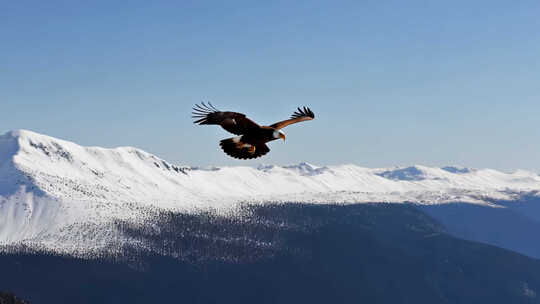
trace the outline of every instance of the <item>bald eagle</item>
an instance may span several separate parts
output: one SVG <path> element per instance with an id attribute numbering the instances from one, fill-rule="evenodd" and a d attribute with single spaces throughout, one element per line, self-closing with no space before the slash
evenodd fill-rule
<path id="1" fill-rule="evenodd" d="M 245 116 L 241 113 L 217 110 L 211 103 L 205 104 L 204 101 L 201 105 L 197 104 L 193 107 L 192 118 L 196 119 L 193 123 L 203 125 L 219 125 L 225 130 L 238 136 L 221 140 L 220 145 L 223 151 L 231 157 L 239 159 L 252 159 L 260 157 L 266 154 L 270 151 L 266 143 L 280 138 L 285 140 L 285 134 L 280 130 L 291 124 L 314 119 L 314 113 L 307 107 L 300 108 L 292 114 L 291 118 L 286 120 L 281 121 L 268 126 L 261 126 Z"/>

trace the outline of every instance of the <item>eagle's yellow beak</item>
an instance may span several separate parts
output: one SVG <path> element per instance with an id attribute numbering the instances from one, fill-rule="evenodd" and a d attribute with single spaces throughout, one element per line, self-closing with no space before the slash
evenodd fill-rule
<path id="1" fill-rule="evenodd" d="M 286 138 L 285 134 L 281 133 L 279 135 L 282 140 L 283 138 L 284 142 Z"/>

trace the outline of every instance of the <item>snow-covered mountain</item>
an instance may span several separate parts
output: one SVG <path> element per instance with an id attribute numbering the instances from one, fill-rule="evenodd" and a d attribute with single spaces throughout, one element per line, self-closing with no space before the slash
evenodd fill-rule
<path id="1" fill-rule="evenodd" d="M 236 206 L 243 203 L 309 202 L 314 203 L 407 202 L 423 204 L 438 204 L 452 202 L 464 202 L 495 206 L 492 200 L 514 200 L 523 195 L 536 195 L 540 188 L 540 176 L 533 172 L 521 171 L 505 173 L 489 169 L 474 169 L 455 167 L 433 168 L 421 166 L 373 169 L 350 165 L 328 166 L 321 167 L 306 163 L 288 166 L 261 165 L 257 168 L 237 167 L 203 168 L 173 165 L 147 152 L 131 147 L 108 149 L 96 147 L 85 147 L 66 141 L 24 130 L 16 130 L 0 136 L 0 244 L 7 245 L 23 243 L 66 252 L 82 252 L 106 247 L 117 242 L 128 241 L 127 237 L 120 234 L 109 224 L 116 220 L 143 221 L 149 208 L 190 212 L 210 209 L 233 215 Z"/>

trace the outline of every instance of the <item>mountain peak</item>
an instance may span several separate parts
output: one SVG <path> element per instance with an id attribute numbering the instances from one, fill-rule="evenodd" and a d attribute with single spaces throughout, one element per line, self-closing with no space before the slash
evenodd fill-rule
<path id="1" fill-rule="evenodd" d="M 10 131 L 9 131 L 5 134 L 8 135 L 9 135 L 13 137 L 30 137 L 47 136 L 36 132 L 25 129 L 15 129 Z"/>
<path id="2" fill-rule="evenodd" d="M 389 169 L 375 174 L 377 175 L 391 180 L 400 181 L 419 181 L 427 179 L 428 175 L 427 168 L 419 165 L 413 165 L 415 166 L 403 167 L 398 167 L 393 169 Z"/>
<path id="3" fill-rule="evenodd" d="M 7 133 L 3 134 L 0 138 L 9 139 L 15 139 L 21 141 L 27 140 L 40 141 L 49 141 L 51 140 L 64 141 L 53 137 L 28 130 L 24 129 L 16 129 L 14 130 L 8 131 Z"/>

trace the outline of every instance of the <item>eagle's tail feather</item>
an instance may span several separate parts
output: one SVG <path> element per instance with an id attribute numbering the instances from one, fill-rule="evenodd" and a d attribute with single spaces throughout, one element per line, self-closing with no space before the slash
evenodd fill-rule
<path id="1" fill-rule="evenodd" d="M 220 140 L 220 145 L 223 151 L 228 155 L 234 158 L 243 159 L 252 159 L 260 157 L 268 153 L 270 150 L 266 144 L 262 143 L 263 144 L 253 145 L 242 141 L 241 136 Z"/>

